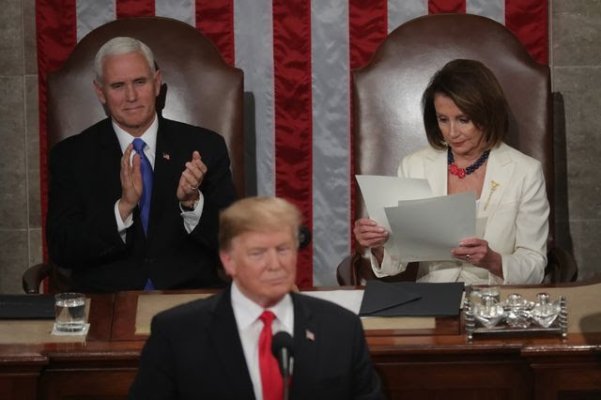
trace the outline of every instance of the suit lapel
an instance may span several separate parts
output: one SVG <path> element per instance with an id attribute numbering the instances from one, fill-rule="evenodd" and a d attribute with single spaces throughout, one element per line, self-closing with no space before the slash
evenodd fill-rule
<path id="1" fill-rule="evenodd" d="M 226 386 L 231 393 L 231 398 L 254 398 L 254 391 L 248 370 L 231 303 L 231 286 L 220 294 L 213 311 L 212 327 L 209 331 L 210 341 L 214 348 L 217 356 L 215 360 L 210 360 L 210 362 L 218 363 L 223 374 L 224 378 L 224 382 L 230 382 Z"/>
<path id="2" fill-rule="evenodd" d="M 426 159 L 424 161 L 424 166 L 425 176 L 429 183 L 434 196 L 443 196 L 447 194 L 447 155 L 445 151 L 437 151 L 428 154 Z"/>
<path id="3" fill-rule="evenodd" d="M 153 231 L 157 229 L 156 225 L 164 211 L 165 207 L 169 207 L 173 198 L 176 196 L 178 177 L 173 177 L 178 174 L 178 162 L 173 151 L 175 147 L 174 139 L 174 135 L 168 131 L 162 118 L 159 118 L 159 128 L 158 128 L 156 145 L 153 184 L 153 190 L 151 204 L 149 231 L 148 236 L 152 237 Z"/>
<path id="4" fill-rule="evenodd" d="M 113 202 L 121 196 L 121 188 L 120 173 L 122 153 L 118 139 L 112 127 L 111 120 L 106 118 L 105 124 L 99 131 L 99 150 L 97 154 L 96 165 L 97 170 L 101 177 L 99 180 L 99 185 L 106 185 L 101 192 L 104 196 L 108 196 Z M 104 179 L 106 176 L 115 178 L 108 179 Z"/>
<path id="5" fill-rule="evenodd" d="M 318 361 L 318 328 L 315 323 L 311 310 L 306 306 L 299 295 L 291 293 L 294 307 L 294 361 L 291 391 L 291 398 L 298 398 L 303 392 L 303 385 L 310 383 L 315 375 L 314 369 Z"/>
<path id="6" fill-rule="evenodd" d="M 494 214 L 511 184 L 510 180 L 513 174 L 515 164 L 510 157 L 505 144 L 501 144 L 501 146 L 491 151 L 487 166 L 486 174 L 479 205 L 479 214 L 489 218 Z"/>

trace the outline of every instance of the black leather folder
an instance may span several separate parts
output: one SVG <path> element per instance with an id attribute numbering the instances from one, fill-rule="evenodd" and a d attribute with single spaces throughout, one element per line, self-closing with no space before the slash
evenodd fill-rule
<path id="1" fill-rule="evenodd" d="M 360 310 L 359 316 L 427 316 L 431 317 L 454 316 L 459 316 L 460 305 L 465 284 L 456 282 L 448 283 L 432 283 L 398 282 L 391 283 L 369 279 L 366 286 Z"/>
<path id="2" fill-rule="evenodd" d="M 0 295 L 0 319 L 55 319 L 54 300 L 54 296 L 50 295 Z"/>

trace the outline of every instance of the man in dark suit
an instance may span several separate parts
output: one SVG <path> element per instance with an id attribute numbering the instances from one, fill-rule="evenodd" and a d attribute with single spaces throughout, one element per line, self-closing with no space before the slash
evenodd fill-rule
<path id="1" fill-rule="evenodd" d="M 137 39 L 121 37 L 110 40 L 101 47 L 96 56 L 94 85 L 97 96 L 109 114 L 108 118 L 57 144 L 50 154 L 50 185 L 47 230 L 50 258 L 62 268 L 70 270 L 74 290 L 91 292 L 143 289 L 167 289 L 212 287 L 222 283 L 218 276 L 217 235 L 219 210 L 231 204 L 235 197 L 227 149 L 223 138 L 215 132 L 162 118 L 156 111 L 156 98 L 161 88 L 161 74 L 156 68 L 151 50 Z"/>
<path id="2" fill-rule="evenodd" d="M 292 292 L 295 283 L 298 240 L 297 233 L 301 218 L 298 209 L 284 200 L 276 198 L 247 198 L 237 202 L 221 213 L 219 235 L 220 257 L 226 271 L 233 279 L 233 283 L 224 291 L 210 298 L 191 302 L 161 313 L 153 318 L 150 336 L 142 352 L 139 371 L 130 391 L 131 399 L 283 399 L 283 381 L 266 377 L 266 371 L 275 360 L 269 351 L 269 358 L 264 358 L 262 350 L 265 330 L 284 331 L 292 335 L 294 355 L 289 389 L 290 399 L 382 399 L 380 383 L 372 365 L 360 320 L 355 314 L 333 303 Z M 269 321 L 264 322 L 266 314 L 271 315 Z"/>

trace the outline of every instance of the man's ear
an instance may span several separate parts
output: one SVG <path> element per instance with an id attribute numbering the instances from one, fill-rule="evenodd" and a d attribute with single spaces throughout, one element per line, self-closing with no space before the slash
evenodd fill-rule
<path id="1" fill-rule="evenodd" d="M 96 80 L 93 81 L 93 87 L 94 85 L 95 92 L 99 100 L 102 104 L 106 104 L 106 98 L 102 89 L 102 85 Z"/>
<path id="2" fill-rule="evenodd" d="M 235 262 L 229 251 L 224 250 L 220 250 L 219 255 L 222 264 L 225 271 L 227 275 L 233 278 L 235 275 L 236 271 Z"/>
<path id="3" fill-rule="evenodd" d="M 155 83 L 155 96 L 159 96 L 161 90 L 162 78 L 161 71 L 159 70 L 158 69 L 155 73 L 154 77 Z"/>

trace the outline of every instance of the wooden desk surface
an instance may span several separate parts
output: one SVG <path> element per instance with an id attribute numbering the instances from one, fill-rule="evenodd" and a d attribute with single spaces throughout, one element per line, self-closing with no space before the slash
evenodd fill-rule
<path id="1" fill-rule="evenodd" d="M 586 331 L 569 333 L 567 338 L 549 337 L 478 338 L 470 342 L 466 338 L 459 319 L 437 319 L 435 329 L 427 332 L 400 330 L 365 332 L 374 363 L 381 376 L 389 398 L 445 398 L 546 399 L 557 398 L 576 399 L 601 398 L 601 332 Z M 125 399 L 127 391 L 136 372 L 139 354 L 148 335 L 136 334 L 135 323 L 138 297 L 145 292 L 125 292 L 112 295 L 92 295 L 89 319 L 91 328 L 85 341 L 69 343 L 42 343 L 11 345 L 0 345 L 0 399 L 56 399 L 79 398 L 92 394 L 95 399 Z M 594 293 L 601 285 L 597 288 L 586 285 L 565 285 L 563 291 Z M 598 317 L 595 310 L 601 303 L 587 305 L 593 319 Z"/>

